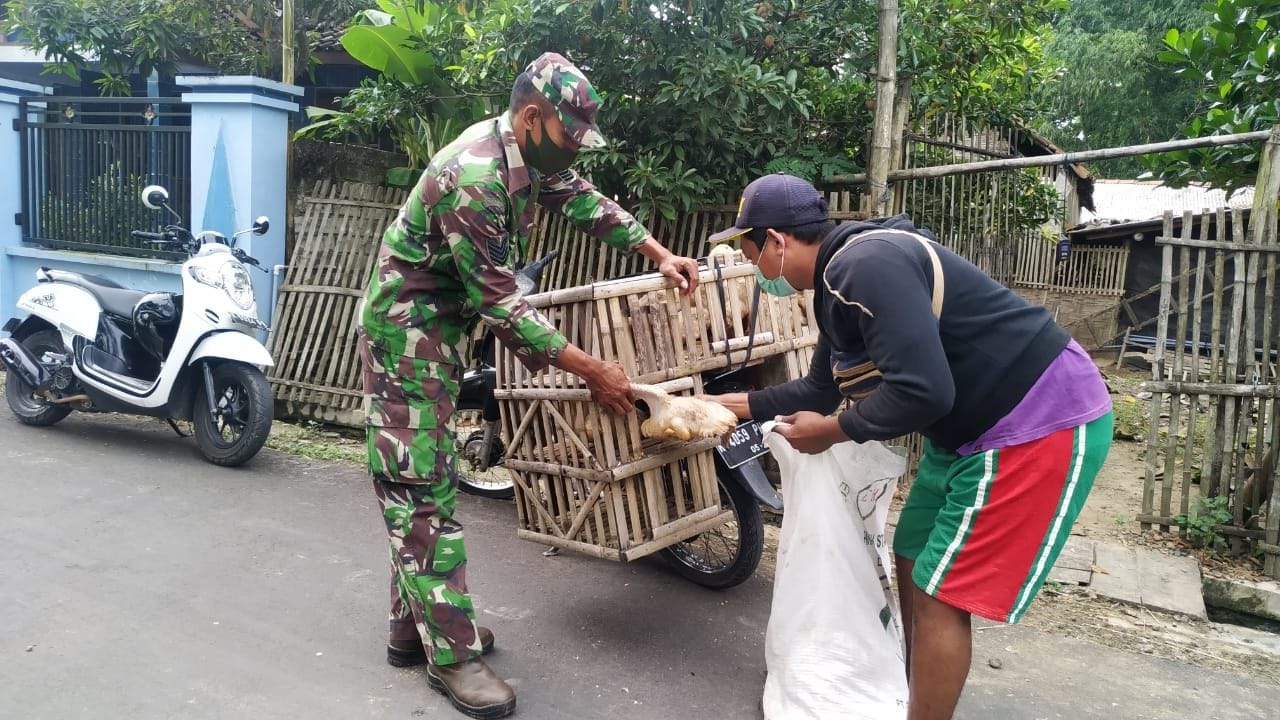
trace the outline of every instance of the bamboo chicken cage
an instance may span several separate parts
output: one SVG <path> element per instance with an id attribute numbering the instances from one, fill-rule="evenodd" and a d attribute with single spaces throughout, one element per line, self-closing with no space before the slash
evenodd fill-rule
<path id="1" fill-rule="evenodd" d="M 510 352 L 499 352 L 496 395 L 508 448 L 505 464 L 515 482 L 519 537 L 620 562 L 637 559 L 731 521 L 732 513 L 721 508 L 713 450 L 720 440 L 666 441 L 642 438 L 638 415 L 612 416 L 594 403 L 581 379 L 552 367 L 531 373 Z M 750 314 L 755 269 L 737 254 L 710 260 L 720 266 L 702 269 L 699 286 L 691 298 L 682 298 L 672 282 L 657 273 L 544 293 L 528 299 L 574 343 L 597 357 L 620 364 L 633 382 L 658 385 L 674 396 L 702 393 L 702 374 L 739 367 L 749 355 L 752 365 L 772 364 L 776 377 L 795 378 L 806 374 L 818 336 L 807 292 L 787 299 L 761 295 L 752 343 Z"/>

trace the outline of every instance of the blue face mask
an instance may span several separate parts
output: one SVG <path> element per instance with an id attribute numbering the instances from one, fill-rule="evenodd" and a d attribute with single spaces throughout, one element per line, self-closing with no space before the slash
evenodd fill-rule
<path id="1" fill-rule="evenodd" d="M 778 277 L 770 279 L 765 277 L 762 272 L 758 263 L 755 268 L 755 273 L 756 281 L 762 292 L 771 295 L 779 297 L 787 297 L 796 294 L 797 291 L 782 274 L 783 269 L 785 266 L 785 255 L 783 255 L 780 265 Z"/>

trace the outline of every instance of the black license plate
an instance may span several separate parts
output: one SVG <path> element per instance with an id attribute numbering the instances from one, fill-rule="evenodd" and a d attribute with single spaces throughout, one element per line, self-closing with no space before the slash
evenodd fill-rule
<path id="1" fill-rule="evenodd" d="M 754 421 L 747 421 L 737 426 L 727 443 L 715 447 L 729 468 L 736 468 L 769 452 L 767 447 L 764 443 L 758 424 Z"/>

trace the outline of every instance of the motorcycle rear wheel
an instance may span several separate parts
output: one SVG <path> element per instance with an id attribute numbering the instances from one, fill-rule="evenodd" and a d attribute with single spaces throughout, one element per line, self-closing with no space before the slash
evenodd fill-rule
<path id="1" fill-rule="evenodd" d="M 514 495 L 514 481 L 509 470 L 502 466 L 501 462 L 505 454 L 505 447 L 500 437 L 494 437 L 487 469 L 482 472 L 479 468 L 480 453 L 483 446 L 484 430 L 475 430 L 468 435 L 464 441 L 458 469 L 459 488 L 469 494 L 495 499 L 511 499 Z"/>
<path id="2" fill-rule="evenodd" d="M 673 545 L 661 551 L 676 573 L 688 580 L 711 589 L 726 589 L 741 584 L 754 574 L 763 551 L 764 530 L 762 513 L 755 497 L 737 481 L 717 475 L 722 508 L 733 511 L 734 520 Z"/>
<path id="3" fill-rule="evenodd" d="M 22 424 L 41 427 L 53 425 L 66 417 L 72 410 L 70 406 L 54 404 L 34 396 L 34 388 L 18 377 L 17 373 L 10 371 L 6 373 L 5 395 L 8 406 Z M 20 341 L 23 346 L 38 358 L 46 352 L 63 353 L 64 349 L 60 335 L 56 331 L 47 329 L 35 332 Z"/>

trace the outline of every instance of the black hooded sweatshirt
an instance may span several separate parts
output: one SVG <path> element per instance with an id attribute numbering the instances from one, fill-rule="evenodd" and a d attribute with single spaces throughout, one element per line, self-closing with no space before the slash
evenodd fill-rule
<path id="1" fill-rule="evenodd" d="M 1032 305 L 961 257 L 934 243 L 929 243 L 941 263 L 943 286 L 941 317 L 933 313 L 933 262 L 920 237 L 933 238 L 928 232 L 916 229 L 905 215 L 839 225 L 822 241 L 815 269 L 815 309 L 820 335 L 808 376 L 749 394 L 751 416 L 761 421 L 803 410 L 831 414 L 845 397 L 856 401 L 838 417 L 842 430 L 855 441 L 884 440 L 919 431 L 938 447 L 953 450 L 979 437 L 1015 407 L 1071 339 L 1043 307 Z"/>

